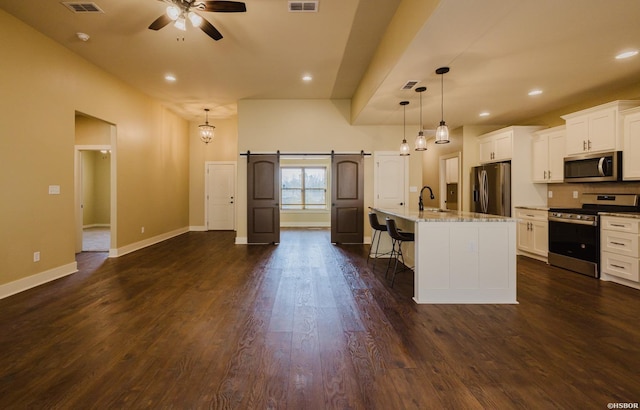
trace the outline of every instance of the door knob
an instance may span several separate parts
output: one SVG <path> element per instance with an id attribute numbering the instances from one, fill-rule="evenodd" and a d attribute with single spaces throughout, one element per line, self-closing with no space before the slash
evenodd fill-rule
<path id="1" fill-rule="evenodd" d="M 400 206 L 403 206 L 405 204 L 402 202 L 401 201 Z"/>

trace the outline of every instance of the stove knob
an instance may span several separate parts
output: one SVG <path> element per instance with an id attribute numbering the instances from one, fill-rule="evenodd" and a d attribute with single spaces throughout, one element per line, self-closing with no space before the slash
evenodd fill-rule
<path id="1" fill-rule="evenodd" d="M 577 218 L 578 219 L 582 219 L 582 215 L 578 215 Z"/>

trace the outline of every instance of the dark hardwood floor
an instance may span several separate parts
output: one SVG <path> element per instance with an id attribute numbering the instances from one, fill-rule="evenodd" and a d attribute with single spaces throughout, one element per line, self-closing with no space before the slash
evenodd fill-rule
<path id="1" fill-rule="evenodd" d="M 233 232 L 192 232 L 114 260 L 101 253 L 79 254 L 80 272 L 0 301 L 0 409 L 136 409 L 140 408 L 317 409 L 421 409 L 456 408 L 604 409 L 609 402 L 640 402 L 640 291 L 600 281 L 523 258 L 518 260 L 518 305 L 416 305 L 412 300 L 412 273 L 400 273 L 392 290 L 384 278 L 385 261 L 378 261 L 375 271 L 366 265 L 367 245 L 336 246 L 329 244 L 329 232 L 324 230 L 284 230 L 279 246 L 235 246 Z"/>

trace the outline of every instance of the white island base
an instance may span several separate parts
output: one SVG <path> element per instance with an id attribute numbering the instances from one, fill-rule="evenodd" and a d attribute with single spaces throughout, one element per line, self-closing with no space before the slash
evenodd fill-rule
<path id="1" fill-rule="evenodd" d="M 415 234 L 414 251 L 414 301 L 421 304 L 437 303 L 442 304 L 516 304 L 516 221 L 512 218 L 457 211 L 446 212 L 430 211 L 401 213 L 379 209 L 374 209 L 379 215 L 381 222 L 387 217 L 405 219 L 405 224 L 412 221 Z M 411 246 L 409 242 L 402 246 Z"/>

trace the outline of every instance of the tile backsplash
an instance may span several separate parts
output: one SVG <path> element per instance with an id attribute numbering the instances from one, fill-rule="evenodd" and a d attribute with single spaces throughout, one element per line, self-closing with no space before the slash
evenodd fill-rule
<path id="1" fill-rule="evenodd" d="M 620 182 L 582 183 L 572 183 L 550 184 L 547 185 L 548 192 L 552 192 L 552 198 L 548 198 L 548 207 L 559 207 L 576 208 L 581 206 L 580 197 L 582 193 L 597 193 L 608 194 L 631 193 L 640 194 L 640 181 L 638 182 Z M 578 198 L 574 199 L 573 196 L 575 190 L 578 194 Z"/>

